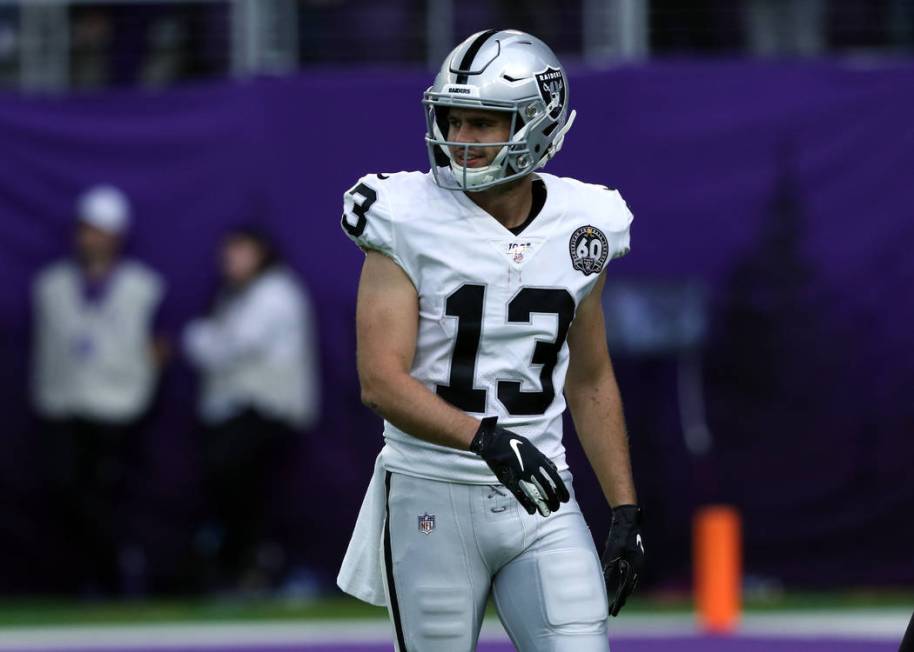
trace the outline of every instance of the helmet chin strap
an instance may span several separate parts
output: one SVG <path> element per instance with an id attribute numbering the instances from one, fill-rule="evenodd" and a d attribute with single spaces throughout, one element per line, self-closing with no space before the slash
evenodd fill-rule
<path id="1" fill-rule="evenodd" d="M 507 156 L 509 147 L 505 144 L 490 164 L 480 168 L 469 168 L 457 164 L 447 146 L 442 148 L 450 162 L 450 167 L 457 183 L 466 191 L 472 191 L 478 186 L 489 183 L 503 176 L 504 172 L 503 162 Z M 433 127 L 434 135 L 441 140 L 445 140 L 436 121 Z"/>
<path id="2" fill-rule="evenodd" d="M 564 137 L 570 129 L 576 117 L 576 111 L 572 110 L 565 124 L 556 135 L 555 139 L 546 154 L 540 160 L 537 164 L 534 169 L 542 168 L 545 164 L 559 152 L 563 144 Z"/>
<path id="3" fill-rule="evenodd" d="M 464 190 L 471 191 L 478 186 L 489 183 L 504 176 L 504 168 L 502 163 L 507 155 L 508 146 L 503 146 L 501 150 L 490 165 L 479 168 L 469 168 L 459 165 L 451 158 L 450 166 L 457 182 Z"/>

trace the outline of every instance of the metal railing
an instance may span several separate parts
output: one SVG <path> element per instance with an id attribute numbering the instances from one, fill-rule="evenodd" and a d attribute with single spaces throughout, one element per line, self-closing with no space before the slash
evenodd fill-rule
<path id="1" fill-rule="evenodd" d="M 84 8 L 101 7 L 140 7 L 176 5 L 222 5 L 228 18 L 228 31 L 224 56 L 227 70 L 237 76 L 289 72 L 298 67 L 298 49 L 297 10 L 295 0 L 146 0 L 0 0 L 0 10 L 16 11 L 6 16 L 17 19 L 15 33 L 18 75 L 17 85 L 25 91 L 61 91 L 71 89 L 74 81 L 73 11 Z"/>
<path id="2" fill-rule="evenodd" d="M 302 14 L 322 4 L 281 0 L 0 0 L 0 30 L 6 18 L 6 34 L 15 40 L 15 58 L 7 50 L 6 70 L 7 84 L 28 91 L 57 92 L 84 87 L 88 84 L 105 85 L 101 73 L 82 73 L 84 60 L 97 63 L 104 53 L 85 53 L 74 35 L 74 22 L 79 21 L 79 12 L 96 8 L 110 11 L 112 7 L 124 9 L 150 7 L 215 5 L 221 7 L 225 16 L 224 34 L 219 35 L 224 47 L 220 69 L 235 76 L 286 73 L 298 68 L 302 60 L 299 25 L 310 17 Z M 578 24 L 570 29 L 582 32 L 583 59 L 597 65 L 620 59 L 647 56 L 647 0 L 582 0 Z M 427 0 L 424 7 L 424 34 L 391 34 L 411 44 L 412 52 L 419 43 L 425 50 L 421 57 L 430 69 L 436 68 L 458 38 L 455 14 L 458 8 L 454 0 Z M 550 6 L 543 5 L 544 20 L 551 21 Z M 120 54 L 134 55 L 132 48 L 122 44 Z M 333 62 L 333 48 L 325 48 L 328 59 Z M 163 75 L 150 74 L 150 78 L 157 79 Z M 366 53 L 364 60 L 376 60 Z M 0 77 L 4 65 L 0 59 Z"/>
<path id="3" fill-rule="evenodd" d="M 387 1 L 375 3 L 357 0 L 0 0 L 0 86 L 47 92 L 120 84 L 162 85 L 190 78 L 282 74 L 312 64 L 406 63 L 436 69 L 455 42 L 475 31 L 497 26 L 525 28 L 549 42 L 561 57 L 599 67 L 656 56 L 691 54 L 770 56 L 816 56 L 828 53 L 910 54 L 914 49 L 914 0 L 789 0 L 739 0 L 703 8 L 672 0 L 464 0 Z M 123 72 L 127 61 L 135 65 L 132 75 Z M 109 40 L 105 43 L 91 41 L 99 33 Z M 201 18 L 192 20 L 180 12 L 194 12 Z"/>

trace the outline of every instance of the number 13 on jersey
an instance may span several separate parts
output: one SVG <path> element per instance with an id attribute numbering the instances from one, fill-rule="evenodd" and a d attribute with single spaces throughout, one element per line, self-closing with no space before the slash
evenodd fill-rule
<path id="1" fill-rule="evenodd" d="M 508 303 L 507 323 L 519 325 L 530 324 L 534 313 L 556 315 L 559 320 L 555 340 L 536 339 L 530 364 L 540 366 L 541 391 L 522 391 L 520 381 L 502 380 L 496 381 L 496 396 L 511 415 L 543 415 L 555 397 L 553 373 L 575 312 L 575 301 L 566 289 L 525 287 L 520 289 Z M 476 362 L 482 331 L 481 327 L 484 308 L 485 285 L 465 284 L 447 297 L 444 314 L 458 319 L 457 335 L 453 351 L 448 385 L 436 385 L 437 394 L 455 406 L 467 412 L 485 413 L 488 389 L 475 387 Z"/>

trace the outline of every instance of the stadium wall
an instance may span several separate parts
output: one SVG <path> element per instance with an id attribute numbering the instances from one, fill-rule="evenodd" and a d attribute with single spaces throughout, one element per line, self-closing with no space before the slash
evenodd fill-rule
<path id="1" fill-rule="evenodd" d="M 903 527 L 914 511 L 914 486 L 908 469 L 914 456 L 914 292 L 913 219 L 914 65 L 855 66 L 832 63 L 668 62 L 603 71 L 573 71 L 570 99 L 580 114 L 562 152 L 546 171 L 620 188 L 635 214 L 632 254 L 610 266 L 609 281 L 697 281 L 711 289 L 711 334 L 702 353 L 713 450 L 702 458 L 691 457 L 682 441 L 676 402 L 676 361 L 668 355 L 615 357 L 628 414 L 637 479 L 646 511 L 653 586 L 682 585 L 689 580 L 689 528 L 692 509 L 703 502 L 728 502 L 742 510 L 747 573 L 806 588 L 914 582 L 914 529 Z M 311 289 L 319 314 L 324 402 L 322 422 L 304 437 L 279 481 L 286 499 L 268 507 L 296 562 L 311 565 L 333 578 L 381 441 L 379 420 L 360 405 L 354 358 L 354 297 L 362 255 L 338 229 L 342 193 L 364 173 L 427 168 L 420 97 L 430 79 L 416 71 L 319 71 L 288 78 L 191 86 L 161 92 L 121 91 L 50 98 L 0 97 L 0 406 L 0 591 L 53 591 L 69 563 L 65 537 L 48 518 L 41 440 L 28 409 L 29 284 L 38 268 L 69 250 L 75 196 L 90 183 L 108 182 L 121 186 L 135 201 L 135 222 L 128 250 L 163 273 L 169 285 L 162 322 L 176 343 L 183 323 L 205 309 L 215 283 L 215 249 L 221 232 L 237 223 L 259 221 L 275 233 L 284 253 Z M 144 443 L 147 458 L 124 505 L 124 528 L 147 549 L 151 590 L 182 590 L 191 527 L 199 509 L 194 420 L 194 379 L 178 357 L 167 369 Z M 608 519 L 579 447 L 571 442 L 571 459 L 583 505 L 597 537 L 602 538 Z"/>

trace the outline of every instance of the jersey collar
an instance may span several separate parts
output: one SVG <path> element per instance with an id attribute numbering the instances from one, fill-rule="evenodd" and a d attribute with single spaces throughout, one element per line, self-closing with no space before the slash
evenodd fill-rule
<path id="1" fill-rule="evenodd" d="M 509 229 L 504 226 L 490 214 L 482 209 L 471 200 L 461 191 L 447 191 L 460 206 L 464 210 L 460 211 L 476 229 L 482 232 L 488 238 L 496 237 L 502 239 L 520 239 L 533 236 L 547 237 L 561 220 L 565 212 L 565 199 L 562 187 L 557 183 L 552 175 L 538 173 L 536 177 L 542 181 L 546 187 L 546 199 L 535 220 L 529 221 L 521 233 L 515 234 Z"/>

